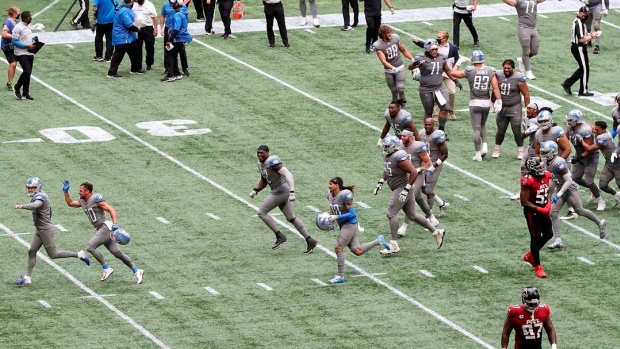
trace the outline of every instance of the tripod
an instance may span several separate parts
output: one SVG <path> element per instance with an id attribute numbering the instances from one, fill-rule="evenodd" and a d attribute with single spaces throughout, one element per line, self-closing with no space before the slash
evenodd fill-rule
<path id="1" fill-rule="evenodd" d="M 59 22 L 54 29 L 53 32 L 56 32 L 60 26 L 62 24 L 77 2 L 79 0 L 74 0 L 70 7 L 68 8 Z"/>

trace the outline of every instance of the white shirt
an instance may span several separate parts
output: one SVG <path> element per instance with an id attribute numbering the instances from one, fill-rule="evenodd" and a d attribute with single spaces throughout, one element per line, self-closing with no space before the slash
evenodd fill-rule
<path id="1" fill-rule="evenodd" d="M 27 45 L 34 43 L 32 42 L 33 35 L 29 25 L 23 22 L 19 22 L 14 28 L 12 34 L 13 39 L 15 39 Z M 26 49 L 19 48 L 15 45 L 14 54 L 18 56 L 23 55 L 34 55 Z"/>
<path id="2" fill-rule="evenodd" d="M 135 0 L 132 10 L 134 13 L 136 26 L 141 27 L 146 27 L 154 25 L 153 21 L 153 17 L 157 17 L 156 9 L 152 2 L 148 0 L 145 0 L 143 5 L 141 5 Z"/>

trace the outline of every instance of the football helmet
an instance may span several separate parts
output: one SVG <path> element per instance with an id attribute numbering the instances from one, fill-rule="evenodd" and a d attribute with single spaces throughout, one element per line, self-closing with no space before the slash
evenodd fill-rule
<path id="1" fill-rule="evenodd" d="M 420 69 L 418 68 L 416 68 L 411 71 L 412 77 L 413 80 L 418 81 L 420 80 L 421 74 Z"/>
<path id="2" fill-rule="evenodd" d="M 385 155 L 389 155 L 395 152 L 399 149 L 400 144 L 400 140 L 395 136 L 391 135 L 387 135 L 383 140 L 383 151 Z"/>
<path id="3" fill-rule="evenodd" d="M 484 53 L 480 50 L 474 50 L 471 54 L 471 63 L 483 63 L 484 61 Z"/>
<path id="4" fill-rule="evenodd" d="M 566 115 L 566 122 L 568 126 L 573 127 L 583 122 L 584 118 L 582 111 L 576 108 L 573 108 L 569 109 Z"/>
<path id="5" fill-rule="evenodd" d="M 184 1 L 182 0 L 168 0 L 169 4 L 173 6 L 177 5 L 175 6 L 180 6 L 184 4 Z"/>
<path id="6" fill-rule="evenodd" d="M 525 309 L 531 312 L 534 312 L 540 304 L 540 296 L 538 290 L 534 287 L 526 287 L 522 293 L 521 297 L 522 303 Z"/>
<path id="7" fill-rule="evenodd" d="M 541 157 L 547 160 L 552 160 L 558 153 L 558 146 L 556 142 L 552 141 L 545 141 L 540 144 L 540 153 Z"/>
<path id="8" fill-rule="evenodd" d="M 543 176 L 545 172 L 545 169 L 541 159 L 538 157 L 531 157 L 526 160 L 525 166 L 529 173 L 535 176 Z"/>
<path id="9" fill-rule="evenodd" d="M 538 115 L 537 118 L 538 124 L 539 122 L 540 129 L 545 130 L 551 127 L 552 127 L 553 119 L 552 113 L 546 110 L 542 110 Z"/>
<path id="10" fill-rule="evenodd" d="M 28 179 L 25 186 L 27 190 L 26 191 L 27 195 L 31 197 L 40 192 L 41 190 L 42 185 L 42 181 L 37 177 L 32 176 Z M 37 189 L 33 192 L 28 191 L 28 188 L 35 188 Z"/>
<path id="11" fill-rule="evenodd" d="M 124 230 L 120 228 L 113 231 L 112 230 L 111 236 L 117 243 L 121 245 L 125 245 L 129 243 L 131 239 L 129 233 L 128 233 Z"/>
<path id="12" fill-rule="evenodd" d="M 327 231 L 334 230 L 335 228 L 336 222 L 329 219 L 330 214 L 327 212 L 318 213 L 315 219 L 316 226 L 321 230 Z"/>
<path id="13" fill-rule="evenodd" d="M 432 38 L 426 40 L 425 45 L 424 47 L 426 52 L 429 52 L 434 49 L 438 49 L 439 47 L 439 45 L 436 39 Z"/>

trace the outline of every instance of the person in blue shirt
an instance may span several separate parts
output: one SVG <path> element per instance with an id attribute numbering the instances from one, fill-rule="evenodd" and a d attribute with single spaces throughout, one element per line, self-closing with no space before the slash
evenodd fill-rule
<path id="1" fill-rule="evenodd" d="M 93 12 L 95 20 L 95 38 L 94 42 L 95 48 L 95 55 L 92 59 L 99 62 L 110 62 L 113 53 L 112 38 L 113 22 L 114 20 L 115 10 L 117 6 L 117 0 L 94 0 L 93 5 Z M 105 36 L 106 47 L 105 56 L 103 53 L 103 38 Z"/>
<path id="2" fill-rule="evenodd" d="M 357 234 L 359 226 L 353 201 L 353 193 L 356 186 L 344 186 L 342 177 L 334 177 L 328 182 L 329 191 L 327 197 L 330 207 L 330 214 L 329 219 L 338 223 L 340 229 L 335 246 L 335 251 L 337 258 L 337 263 L 338 271 L 336 276 L 327 282 L 331 284 L 345 283 L 344 272 L 344 267 L 345 263 L 344 250 L 347 246 L 351 252 L 358 256 L 362 255 L 374 247 L 383 245 L 388 250 L 390 250 L 390 245 L 381 234 L 373 241 L 360 245 Z"/>
<path id="3" fill-rule="evenodd" d="M 123 76 L 118 74 L 118 68 L 127 52 L 131 61 L 131 74 L 144 74 L 145 71 L 139 69 L 141 64 L 136 44 L 137 36 L 137 32 L 141 29 L 134 25 L 135 17 L 131 8 L 133 5 L 133 0 L 124 0 L 124 2 L 118 6 L 117 11 L 114 17 L 113 25 L 112 42 L 114 49 L 109 70 L 107 76 L 110 78 L 118 78 Z"/>
<path id="4" fill-rule="evenodd" d="M 163 82 L 170 82 L 182 78 L 178 65 L 178 57 L 181 52 L 185 52 L 185 45 L 191 42 L 193 38 L 189 33 L 187 28 L 188 24 L 188 16 L 181 11 L 182 7 L 182 1 L 178 1 L 173 4 L 174 13 L 166 17 L 166 26 L 168 29 L 167 39 L 165 41 L 165 57 L 166 76 L 160 80 Z"/>
<path id="5" fill-rule="evenodd" d="M 180 7 L 179 12 L 184 15 L 189 22 L 189 11 L 185 5 L 183 0 L 168 0 L 163 3 L 160 13 L 161 13 L 161 17 L 160 22 L 162 26 L 162 31 L 164 38 L 164 67 L 165 65 L 165 59 L 166 53 L 165 46 L 168 41 L 168 37 L 170 33 L 170 27 L 169 23 L 173 23 L 172 22 L 175 11 L 173 5 L 177 3 Z M 185 48 L 184 45 L 179 53 L 183 75 L 189 76 L 188 65 Z M 168 76 L 169 75 L 167 70 L 165 70 L 165 75 Z"/>

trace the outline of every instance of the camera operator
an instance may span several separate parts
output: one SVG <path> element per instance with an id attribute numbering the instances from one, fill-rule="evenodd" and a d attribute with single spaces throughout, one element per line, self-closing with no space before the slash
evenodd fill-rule
<path id="1" fill-rule="evenodd" d="M 12 43 L 12 33 L 20 15 L 19 7 L 13 6 L 7 9 L 8 18 L 3 22 L 2 29 L 2 34 L 0 42 L 0 46 L 9 64 L 7 71 L 8 79 L 6 85 L 7 90 L 13 90 L 13 79 L 16 71 L 17 59 L 14 53 L 14 46 Z"/>
<path id="2" fill-rule="evenodd" d="M 34 43 L 38 40 L 33 35 L 29 26 L 32 20 L 32 14 L 28 11 L 26 11 L 21 14 L 22 21 L 16 24 L 13 29 L 12 38 L 12 42 L 15 47 L 14 52 L 17 59 L 22 69 L 22 73 L 14 87 L 14 93 L 16 98 L 20 100 L 22 99 L 35 100 L 30 94 L 30 82 L 34 59 L 34 53 L 28 51 L 35 48 Z"/>
<path id="3" fill-rule="evenodd" d="M 93 10 L 95 22 L 93 28 L 95 31 L 95 55 L 92 59 L 99 62 L 110 62 L 113 53 L 112 36 L 113 24 L 116 5 L 117 7 L 117 0 L 94 0 L 93 5 Z M 105 57 L 103 54 L 103 38 L 105 36 L 106 46 Z"/>

